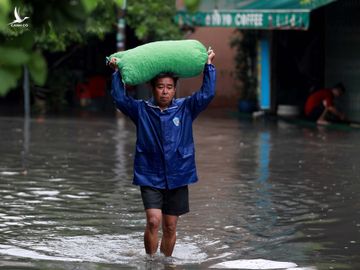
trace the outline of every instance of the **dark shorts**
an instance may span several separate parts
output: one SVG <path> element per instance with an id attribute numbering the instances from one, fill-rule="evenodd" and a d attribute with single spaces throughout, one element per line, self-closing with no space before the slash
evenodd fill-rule
<path id="1" fill-rule="evenodd" d="M 317 121 L 323 113 L 325 109 L 324 105 L 322 104 L 321 104 L 316 107 L 314 107 L 307 117 L 308 119 L 313 121 Z"/>
<path id="2" fill-rule="evenodd" d="M 150 187 L 143 186 L 139 188 L 141 189 L 141 194 L 145 210 L 148 209 L 161 209 L 163 214 L 168 215 L 172 215 L 179 216 L 189 212 L 189 203 L 188 186 L 186 186 L 170 190 L 168 189 L 158 189 Z"/>

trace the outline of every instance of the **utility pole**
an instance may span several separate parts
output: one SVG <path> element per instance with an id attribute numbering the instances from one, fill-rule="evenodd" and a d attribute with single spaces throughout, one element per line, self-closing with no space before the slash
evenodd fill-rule
<path id="1" fill-rule="evenodd" d="M 125 20 L 127 0 L 123 0 L 123 3 L 121 8 L 118 8 L 117 24 L 117 28 L 116 43 L 117 51 L 124 51 L 125 49 L 126 34 L 125 33 Z"/>
<path id="2" fill-rule="evenodd" d="M 23 90 L 24 92 L 24 125 L 23 136 L 24 134 L 23 145 L 22 160 L 23 174 L 26 175 L 27 173 L 27 159 L 29 150 L 30 140 L 30 125 L 31 121 L 30 117 L 31 115 L 30 108 L 30 89 L 29 76 L 29 72 L 27 66 L 24 66 Z"/>
<path id="3" fill-rule="evenodd" d="M 116 42 L 116 46 L 117 52 L 126 50 L 125 49 L 125 43 L 126 39 L 125 26 L 126 4 L 127 4 L 126 1 L 128 0 L 123 0 L 122 7 L 117 9 L 117 27 Z M 117 110 L 116 111 L 116 115 L 118 119 L 121 119 L 122 118 L 122 114 Z"/>
<path id="4" fill-rule="evenodd" d="M 23 84 L 24 98 L 24 113 L 25 119 L 30 119 L 30 96 L 29 77 L 29 72 L 27 66 L 24 66 Z"/>

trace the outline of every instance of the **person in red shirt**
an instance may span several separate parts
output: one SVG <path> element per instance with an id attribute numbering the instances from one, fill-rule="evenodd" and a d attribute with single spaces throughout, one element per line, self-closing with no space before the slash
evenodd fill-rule
<path id="1" fill-rule="evenodd" d="M 324 125 L 329 124 L 329 119 L 332 118 L 332 119 L 345 120 L 345 115 L 335 107 L 334 100 L 335 98 L 339 97 L 345 93 L 345 88 L 342 83 L 338 83 L 333 87 L 329 89 L 323 89 L 316 91 L 309 96 L 306 102 L 305 107 L 305 115 L 308 119 L 315 120 L 318 124 L 322 124 Z"/>

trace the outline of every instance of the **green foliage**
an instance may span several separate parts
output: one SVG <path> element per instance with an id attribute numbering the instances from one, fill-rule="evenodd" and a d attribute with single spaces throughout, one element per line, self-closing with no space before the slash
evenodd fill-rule
<path id="1" fill-rule="evenodd" d="M 82 5 L 85 10 L 87 14 L 92 12 L 97 6 L 98 5 L 98 1 L 94 0 L 81 0 Z"/>
<path id="2" fill-rule="evenodd" d="M 0 95 L 4 94 L 10 89 L 16 86 L 18 81 L 21 77 L 22 65 L 27 63 L 30 58 L 28 54 L 24 49 L 20 48 L 16 48 L 1 46 L 0 49 L 0 56 L 1 54 L 0 63 Z"/>
<path id="3" fill-rule="evenodd" d="M 17 85 L 17 81 L 21 75 L 21 68 L 17 68 L 19 67 L 15 68 L 0 69 L 0 82 L 1 80 L 0 89 L 0 96 L 8 91 L 8 89 L 10 89 L 16 86 Z"/>
<path id="4" fill-rule="evenodd" d="M 46 81 L 47 73 L 47 64 L 40 51 L 36 51 L 31 54 L 28 63 L 28 67 L 30 75 L 36 84 L 40 85 L 44 85 Z"/>
<path id="5" fill-rule="evenodd" d="M 128 4 L 126 12 L 126 21 L 129 26 L 135 30 L 137 38 L 145 42 L 165 40 L 177 40 L 182 38 L 181 31 L 174 21 L 174 17 L 176 13 L 175 1 L 154 0 L 128 0 Z"/>
<path id="6" fill-rule="evenodd" d="M 42 50 L 53 51 L 64 51 L 70 45 L 76 43 L 85 43 L 88 38 L 94 35 L 103 38 L 105 34 L 113 29 L 113 25 L 116 20 L 115 7 L 115 0 L 81 0 L 80 2 L 74 1 L 54 1 L 42 8 L 43 1 L 34 1 L 33 10 L 42 12 L 40 14 L 34 12 L 32 21 L 35 26 L 35 42 L 39 45 Z"/>
<path id="7" fill-rule="evenodd" d="M 185 3 L 186 9 L 190 12 L 196 12 L 198 9 L 200 5 L 201 1 L 202 0 L 184 0 L 184 5 Z"/>
<path id="8" fill-rule="evenodd" d="M 67 0 L 61 1 L 51 0 L 47 1 L 35 0 L 0 0 L 0 96 L 5 94 L 13 88 L 17 86 L 21 79 L 24 65 L 28 66 L 31 79 L 35 84 L 42 85 L 46 82 L 47 74 L 47 64 L 43 55 L 44 51 L 56 52 L 66 50 L 72 43 L 83 44 L 92 36 L 103 38 L 105 34 L 116 29 L 116 7 L 121 8 L 125 0 Z M 135 30 L 137 37 L 144 42 L 172 39 L 181 39 L 182 35 L 178 27 L 173 20 L 176 11 L 175 1 L 153 0 L 127 0 L 126 23 Z M 20 17 L 30 17 L 25 22 L 28 27 L 12 27 L 8 24 L 14 20 L 14 7 L 20 8 Z"/>
<path id="9" fill-rule="evenodd" d="M 5 29 L 6 26 L 8 22 L 7 23 L 6 17 L 7 19 L 7 15 L 10 11 L 10 5 L 9 0 L 0 0 L 0 31 L 4 29 Z"/>
<path id="10" fill-rule="evenodd" d="M 65 51 L 68 46 L 74 43 L 85 43 L 88 38 L 92 36 L 103 38 L 106 33 L 112 30 L 116 19 L 115 7 L 122 4 L 122 0 L 87 0 L 73 1 L 69 0 L 65 1 L 42 1 L 38 0 L 26 1 L 17 0 L 10 2 L 7 0 L 0 0 L 0 81 L 0 96 L 5 94 L 12 88 L 17 87 L 17 82 L 21 79 L 22 71 L 24 65 L 28 66 L 31 78 L 35 84 L 42 85 L 46 82 L 47 72 L 47 64 L 42 54 L 43 51 Z M 27 27 L 13 27 L 8 24 L 15 19 L 13 13 L 16 6 L 19 9 L 20 17 L 31 17 L 23 22 Z"/>

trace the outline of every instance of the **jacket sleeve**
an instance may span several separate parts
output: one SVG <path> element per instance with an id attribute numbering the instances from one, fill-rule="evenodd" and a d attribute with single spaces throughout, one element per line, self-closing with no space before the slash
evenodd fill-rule
<path id="1" fill-rule="evenodd" d="M 138 110 L 140 101 L 136 100 L 131 97 L 127 96 L 121 77 L 120 73 L 121 72 L 117 71 L 113 73 L 112 78 L 112 87 L 111 94 L 113 98 L 117 108 L 126 115 L 129 116 L 136 124 L 136 122 L 138 118 Z"/>
<path id="2" fill-rule="evenodd" d="M 205 64 L 202 85 L 200 89 L 187 99 L 187 103 L 190 108 L 190 110 L 192 114 L 192 118 L 193 120 L 197 117 L 199 113 L 205 109 L 209 104 L 215 95 L 216 75 L 216 70 L 214 65 L 210 64 Z"/>

